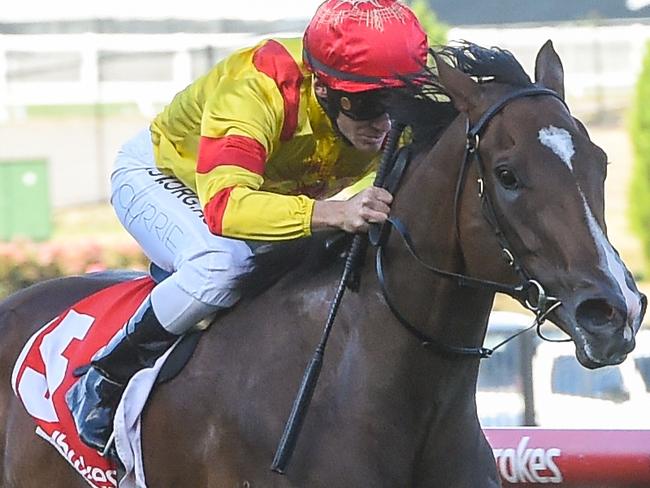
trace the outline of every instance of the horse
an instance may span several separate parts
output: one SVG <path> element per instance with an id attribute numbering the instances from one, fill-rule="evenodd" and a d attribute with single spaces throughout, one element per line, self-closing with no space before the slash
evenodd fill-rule
<path id="1" fill-rule="evenodd" d="M 446 48 L 435 55 L 438 70 L 411 84 L 402 99 L 413 130 L 412 158 L 399 179 L 391 211 L 391 220 L 366 251 L 366 264 L 359 273 L 359 289 L 344 295 L 329 342 L 321 375 L 290 466 L 282 477 L 269 468 L 298 384 L 320 334 L 340 275 L 340 267 L 301 262 L 268 289 L 239 304 L 204 333 L 189 363 L 175 379 L 156 388 L 143 415 L 143 452 L 149 487 L 337 487 L 488 488 L 500 486 L 493 454 L 479 423 L 474 402 L 479 362 L 490 353 L 482 346 L 495 292 L 507 291 L 567 333 L 575 343 L 577 358 L 587 369 L 619 364 L 634 347 L 634 338 L 645 312 L 646 300 L 607 238 L 604 217 L 604 185 L 608 159 L 565 105 L 562 63 L 549 40 L 537 54 L 534 84 L 509 52 L 466 44 Z M 41 283 L 12 295 L 0 305 L 1 443 L 0 483 L 3 488 L 80 488 L 86 485 L 53 448 L 34 436 L 34 425 L 8 387 L 13 364 L 24 343 L 36 329 L 86 295 L 129 278 L 115 274 L 72 277 Z"/>

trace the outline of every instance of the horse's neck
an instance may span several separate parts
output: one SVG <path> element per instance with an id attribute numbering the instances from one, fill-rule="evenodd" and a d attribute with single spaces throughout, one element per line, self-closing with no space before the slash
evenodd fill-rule
<path id="1" fill-rule="evenodd" d="M 467 273 L 460 246 L 457 240 L 454 206 L 454 195 L 464 153 L 464 125 L 462 119 L 457 119 L 433 148 L 425 154 L 416 155 L 411 167 L 397 193 L 391 214 L 405 223 L 419 253 L 425 261 L 440 269 L 458 273 Z M 400 238 L 394 231 L 386 252 L 390 257 L 386 272 L 397 281 L 394 290 L 403 290 L 404 310 L 413 310 L 426 321 L 422 324 L 428 333 L 462 345 L 476 345 L 482 342 L 484 331 L 483 325 L 491 306 L 494 294 L 488 291 L 456 286 L 454 281 L 436 275 L 423 269 L 409 254 Z"/>
<path id="2" fill-rule="evenodd" d="M 439 277 L 427 271 L 414 260 L 394 230 L 385 248 L 385 263 L 386 285 L 391 298 L 406 318 L 421 331 L 435 339 L 450 345 L 479 347 L 483 342 L 486 320 L 495 294 L 489 291 L 458 287 L 453 281 Z M 463 261 L 455 235 L 455 224 L 453 214 L 453 195 L 463 153 L 462 134 L 447 134 L 429 154 L 417 157 L 398 191 L 391 213 L 405 223 L 418 251 L 426 261 L 441 269 L 456 272 L 464 272 Z M 384 359 L 384 363 L 393 361 L 390 367 L 416 371 L 421 368 L 440 368 L 441 363 L 449 376 L 433 382 L 427 374 L 421 375 L 427 383 L 436 384 L 432 394 L 447 397 L 473 395 L 478 360 L 466 359 L 449 361 L 419 346 L 417 339 L 401 326 L 385 304 L 378 296 L 378 291 L 374 286 L 365 288 L 366 298 L 377 310 L 368 312 L 373 318 L 365 321 L 367 338 L 369 345 L 377 334 L 377 324 L 381 324 L 381 334 L 391 334 L 384 338 L 386 351 L 394 359 Z M 365 283 L 373 283 L 372 266 L 368 266 Z"/>

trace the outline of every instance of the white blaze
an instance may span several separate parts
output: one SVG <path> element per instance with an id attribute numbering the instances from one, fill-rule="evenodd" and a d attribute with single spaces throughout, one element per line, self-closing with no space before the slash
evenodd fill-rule
<path id="1" fill-rule="evenodd" d="M 628 320 L 638 315 L 641 309 L 641 303 L 634 291 L 628 286 L 626 279 L 626 270 L 623 264 L 604 234 L 600 226 L 593 215 L 589 206 L 581 190 L 580 191 L 586 213 L 586 219 L 593 238 L 596 244 L 597 249 L 601 262 L 600 267 L 605 271 L 609 271 L 610 274 L 618 284 L 624 296 L 627 308 Z"/>
<path id="2" fill-rule="evenodd" d="M 641 303 L 634 291 L 628 285 L 626 279 L 626 269 L 611 245 L 594 216 L 579 184 L 575 182 L 582 199 L 585 211 L 585 218 L 596 246 L 600 261 L 600 267 L 604 272 L 609 274 L 618 285 L 625 299 L 629 319 L 640 313 Z M 540 143 L 552 150 L 573 172 L 572 160 L 575 150 L 571 135 L 567 130 L 553 126 L 540 129 L 538 136 Z"/>
<path id="3" fill-rule="evenodd" d="M 540 129 L 538 137 L 541 143 L 550 149 L 573 171 L 571 160 L 575 152 L 571 135 L 567 130 L 553 126 L 548 126 L 550 127 Z"/>

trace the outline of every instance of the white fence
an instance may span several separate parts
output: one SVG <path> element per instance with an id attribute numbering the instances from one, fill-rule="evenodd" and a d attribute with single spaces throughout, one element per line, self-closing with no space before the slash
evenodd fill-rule
<path id="1" fill-rule="evenodd" d="M 0 35 L 0 161 L 39 157 L 49 160 L 51 200 L 54 208 L 106 200 L 113 158 L 122 142 L 139 129 L 146 127 L 150 118 L 182 88 L 230 51 L 257 42 L 261 37 L 248 34 L 176 34 L 154 35 L 130 34 L 89 34 L 71 35 Z M 646 42 L 650 37 L 650 25 L 639 24 L 626 25 L 507 28 L 453 28 L 449 34 L 449 39 L 464 39 L 488 46 L 496 45 L 511 50 L 531 74 L 536 51 L 548 38 L 552 39 L 564 62 L 568 97 L 573 111 L 579 115 L 626 107 L 640 69 Z M 93 109 L 96 117 L 38 118 L 23 117 L 27 108 L 35 106 L 99 105 L 95 104 L 122 104 L 137 105 L 138 111 L 131 110 L 108 118 L 101 116 L 101 110 Z"/>
<path id="2" fill-rule="evenodd" d="M 163 34 L 157 35 L 88 33 L 68 35 L 0 35 L 0 112 L 32 105 L 55 105 L 109 103 L 136 103 L 147 116 L 156 105 L 166 103 L 172 95 L 208 69 L 210 65 L 230 51 L 257 41 L 260 37 L 249 34 Z M 549 26 L 502 28 L 453 28 L 449 34 L 449 39 L 465 39 L 486 46 L 495 45 L 512 51 L 530 73 L 532 69 L 536 52 L 546 39 L 552 39 L 564 62 L 568 94 L 575 98 L 629 93 L 637 80 L 646 43 L 650 36 L 650 25 L 638 23 L 629 25 L 577 26 Z"/>
<path id="3" fill-rule="evenodd" d="M 257 42 L 261 37 L 248 34 L 168 34 L 152 35 L 130 34 L 86 34 L 32 35 L 0 35 L 0 112 L 33 105 L 68 105 L 137 103 L 145 114 L 150 115 L 151 107 L 168 102 L 171 96 L 209 68 L 217 60 L 234 49 Z"/>
<path id="4" fill-rule="evenodd" d="M 537 51 L 546 40 L 551 39 L 563 62 L 565 73 L 565 82 L 568 96 L 575 102 L 590 100 L 601 106 L 591 107 L 596 109 L 607 108 L 619 108 L 627 102 L 640 73 L 647 43 L 650 39 L 650 24 L 637 23 L 623 24 L 618 23 L 614 25 L 571 25 L 500 28 L 457 28 L 450 31 L 449 38 L 457 40 L 465 39 L 486 46 L 497 46 L 512 51 L 532 77 L 534 70 L 534 62 Z"/>

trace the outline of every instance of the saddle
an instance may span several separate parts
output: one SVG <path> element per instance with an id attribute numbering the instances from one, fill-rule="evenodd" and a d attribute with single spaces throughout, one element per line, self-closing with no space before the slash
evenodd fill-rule
<path id="1" fill-rule="evenodd" d="M 253 251 L 255 264 L 252 271 L 243 277 L 240 281 L 242 300 L 251 300 L 274 284 L 289 271 L 302 267 L 305 273 L 315 273 L 338 260 L 342 262 L 353 236 L 340 231 L 317 234 L 307 238 L 275 243 L 248 241 L 247 243 Z M 203 333 L 230 310 L 226 308 L 198 324 L 190 332 L 186 333 L 171 353 L 161 370 L 155 384 L 162 384 L 176 377 L 190 360 Z M 151 263 L 149 269 L 150 276 L 156 283 L 160 283 L 172 274 Z M 78 372 L 83 374 L 85 370 Z"/>

